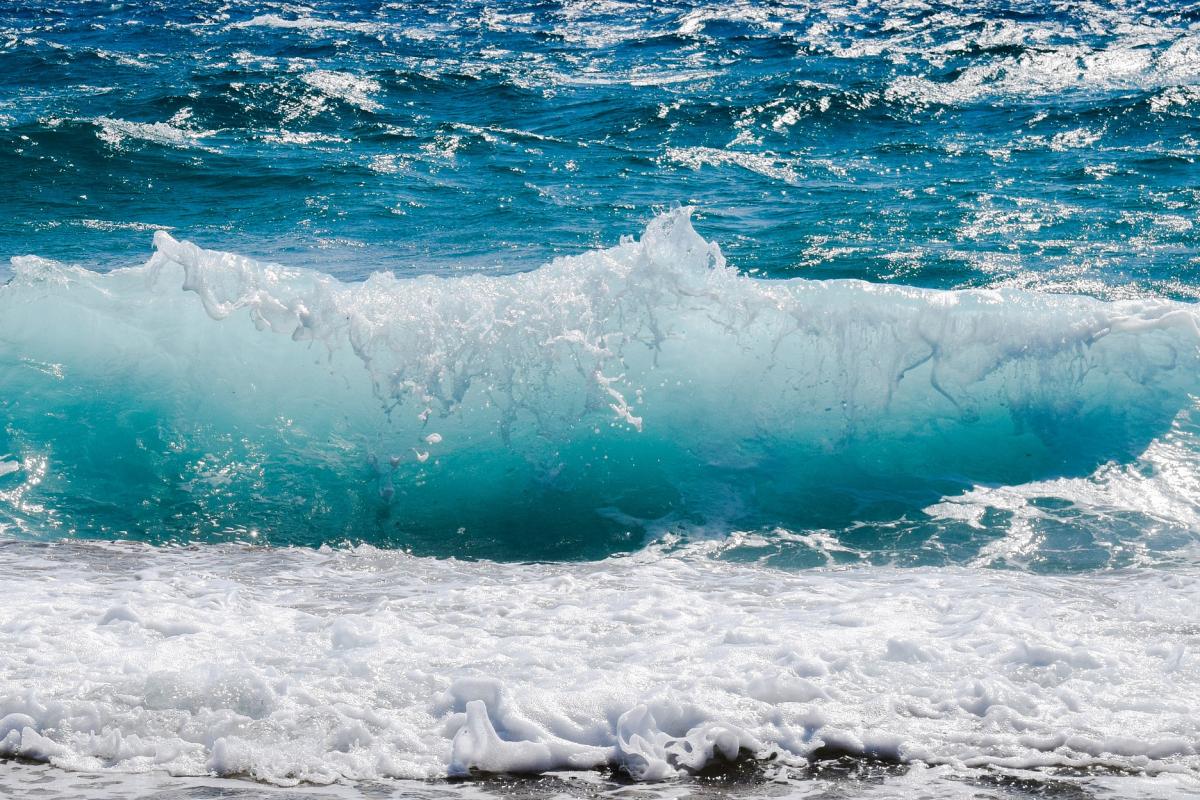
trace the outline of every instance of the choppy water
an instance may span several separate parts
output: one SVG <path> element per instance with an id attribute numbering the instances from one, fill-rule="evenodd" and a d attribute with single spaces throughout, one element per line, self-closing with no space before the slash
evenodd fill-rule
<path id="1" fill-rule="evenodd" d="M 742 268 L 775 276 L 852 277 L 940 287 L 1005 284 L 1047 285 L 1100 295 L 1144 291 L 1193 297 L 1187 271 L 1198 264 L 1197 128 L 1200 54 L 1195 3 L 868 2 L 722 3 L 328 3 L 312 6 L 238 2 L 8 3 L 0 13 L 3 208 L 0 249 L 109 267 L 143 260 L 150 230 L 167 225 L 204 244 L 359 279 L 380 268 L 419 272 L 532 269 L 555 255 L 607 244 L 642 229 L 653 207 L 677 201 L 701 206 L 705 230 Z"/>
<path id="2" fill-rule="evenodd" d="M 247 2 L 5 4 L 0 17 L 0 257 L 0 469 L 0 758 L 0 786 L 109 797 L 273 791 L 262 786 L 336 784 L 338 793 L 723 794 L 842 796 L 1189 796 L 1200 793 L 1199 629 L 1200 571 L 1200 316 L 1195 307 L 1200 229 L 1200 5 L 1136 3 L 573 3 L 279 4 Z M 445 783 L 466 775 L 550 772 L 541 782 Z"/>

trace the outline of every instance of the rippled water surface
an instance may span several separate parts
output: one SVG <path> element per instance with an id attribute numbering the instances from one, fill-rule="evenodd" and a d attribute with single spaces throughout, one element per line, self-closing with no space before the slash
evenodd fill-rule
<path id="1" fill-rule="evenodd" d="M 409 272 L 530 269 L 554 255 L 581 251 L 640 229 L 653 208 L 678 201 L 699 205 L 707 233 L 743 268 L 776 276 L 853 277 L 941 287 L 1006 284 L 1046 286 L 1101 295 L 1147 291 L 1191 298 L 1197 248 L 1200 41 L 1194 3 L 929 3 L 904 0 L 857 3 L 328 3 L 313 6 L 237 2 L 8 4 L 0 13 L 3 208 L 0 253 L 40 255 L 105 267 L 142 260 L 151 229 L 169 226 L 198 241 L 357 279 L 381 267 Z"/>

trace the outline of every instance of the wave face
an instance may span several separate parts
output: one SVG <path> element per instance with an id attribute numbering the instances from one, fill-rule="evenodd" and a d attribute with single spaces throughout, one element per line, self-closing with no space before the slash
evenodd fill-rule
<path id="1" fill-rule="evenodd" d="M 408 547 L 419 553 L 517 559 L 602 557 L 671 531 L 806 530 L 901 518 L 975 486 L 1088 476 L 1106 462 L 1131 462 L 1190 408 L 1200 354 L 1196 311 L 1173 301 L 1105 301 L 1004 291 L 941 292 L 846 281 L 758 280 L 737 274 L 679 211 L 656 219 L 639 239 L 513 276 L 403 279 L 381 274 L 351 285 L 318 273 L 265 265 L 156 234 L 156 254 L 145 266 L 99 274 L 31 258 L 16 259 L 14 279 L 0 290 L 0 337 L 6 394 L 2 441 L 5 526 L 28 534 L 185 541 L 231 538 L 297 545 L 348 541 Z"/>

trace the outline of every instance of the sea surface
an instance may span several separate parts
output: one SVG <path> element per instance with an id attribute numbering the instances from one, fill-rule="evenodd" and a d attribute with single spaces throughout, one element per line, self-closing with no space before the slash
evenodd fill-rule
<path id="1" fill-rule="evenodd" d="M 47 798 L 385 798 L 1200 798 L 1200 122 L 1200 3 L 879 0 L 767 2 L 353 2 L 8 0 L 0 5 L 0 779 L 0 794 Z"/>

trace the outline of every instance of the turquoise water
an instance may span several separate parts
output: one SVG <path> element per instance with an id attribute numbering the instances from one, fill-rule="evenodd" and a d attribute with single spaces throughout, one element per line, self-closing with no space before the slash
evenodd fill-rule
<path id="1" fill-rule="evenodd" d="M 88 275 L 17 258 L 18 279 L 3 291 L 4 528 L 28 536 L 385 544 L 432 555 L 593 559 L 672 534 L 832 530 L 860 560 L 926 564 L 972 560 L 1012 523 L 1013 509 L 978 505 L 945 518 L 938 501 L 984 487 L 1087 477 L 1110 462 L 1150 481 L 1162 465 L 1137 460 L 1165 435 L 1184 436 L 1196 379 L 1193 311 L 1160 304 L 1196 296 L 1200 54 L 1196 9 L 1136 3 L 1045 10 L 1038 4 L 636 4 L 327 4 L 317 8 L 241 3 L 8 5 L 0 15 L 5 66 L 0 97 L 0 255 L 34 256 L 101 273 L 146 261 L 154 230 L 170 233 L 149 278 Z M 1029 497 L 1048 542 L 1031 560 L 1049 569 L 1120 566 L 1133 556 L 1113 544 L 1132 534 L 1167 554 L 1192 540 L 1191 517 L 1153 507 L 1085 509 L 1051 491 Z M 180 295 L 175 238 L 303 271 L 282 273 L 213 254 L 200 257 L 221 302 Z M 1002 289 L 1002 312 L 988 298 L 887 293 L 830 279 L 946 289 Z M 322 343 L 289 346 L 248 328 L 265 301 L 279 317 L 255 323 Z M 691 230 L 669 236 L 678 205 L 691 207 Z M 645 230 L 643 252 L 603 250 Z M 724 294 L 694 301 L 684 278 Z M 825 557 L 800 550 L 780 557 L 800 565 Z M 1134 304 L 1103 306 L 1053 292 Z M 1184 444 L 1170 458 L 1194 462 Z"/>

